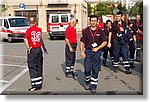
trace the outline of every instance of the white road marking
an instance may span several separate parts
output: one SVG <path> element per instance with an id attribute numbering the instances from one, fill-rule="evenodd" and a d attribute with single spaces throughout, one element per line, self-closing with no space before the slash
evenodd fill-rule
<path id="1" fill-rule="evenodd" d="M 16 67 L 20 67 L 27 68 L 27 66 L 16 65 L 8 64 L 2 64 L 0 63 L 1 66 L 5 66 Z"/>
<path id="2" fill-rule="evenodd" d="M 0 80 L 0 83 L 9 83 L 11 81 L 5 80 Z"/>
<path id="3" fill-rule="evenodd" d="M 8 56 L 12 57 L 23 58 L 28 58 L 25 56 L 18 56 L 6 55 L 0 55 L 0 56 L 5 57 L 10 57 Z"/>
<path id="4" fill-rule="evenodd" d="M 28 71 L 28 68 L 25 69 L 20 73 L 13 78 L 12 78 L 8 84 L 4 84 L 1 88 L 0 86 L 0 94 L 7 88 L 12 84 L 24 74 Z"/>

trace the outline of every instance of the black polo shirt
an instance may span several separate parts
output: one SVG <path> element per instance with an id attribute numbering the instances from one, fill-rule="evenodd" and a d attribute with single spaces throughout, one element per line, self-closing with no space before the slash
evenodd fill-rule
<path id="1" fill-rule="evenodd" d="M 138 29 L 141 25 L 142 27 L 142 24 L 141 19 L 138 23 L 136 20 L 134 20 L 133 25 L 135 30 L 138 31 Z"/>
<path id="2" fill-rule="evenodd" d="M 105 26 L 104 31 L 106 35 L 106 38 L 108 38 L 110 30 L 112 27 L 110 28 L 106 27 Z"/>
<path id="3" fill-rule="evenodd" d="M 110 32 L 112 32 L 112 39 L 117 39 L 117 33 L 120 33 L 121 32 L 119 28 L 119 27 L 123 27 L 125 30 L 126 26 L 126 25 L 124 21 L 122 19 L 122 24 L 121 25 L 117 23 L 119 22 L 115 21 L 114 21 L 112 25 L 112 29 L 111 27 Z"/>
<path id="4" fill-rule="evenodd" d="M 97 30 L 93 31 L 92 31 L 90 27 L 87 27 L 84 31 L 80 40 L 82 42 L 85 44 L 85 48 L 88 49 L 92 49 L 93 48 L 92 45 L 93 43 L 97 43 L 97 46 L 99 46 L 105 41 L 107 41 L 105 33 L 100 29 L 98 27 Z"/>

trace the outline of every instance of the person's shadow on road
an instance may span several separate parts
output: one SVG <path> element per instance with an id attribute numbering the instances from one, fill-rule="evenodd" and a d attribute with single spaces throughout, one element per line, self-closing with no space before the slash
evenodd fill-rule
<path id="1" fill-rule="evenodd" d="M 84 76 L 83 71 L 77 68 L 76 67 L 75 65 L 74 71 L 77 79 L 76 82 L 77 80 L 79 84 L 83 87 L 84 87 Z M 64 73 L 64 77 L 65 76 L 66 70 L 66 62 L 62 63 L 64 64 L 61 64 L 62 69 Z M 78 59 L 77 58 L 76 63 L 79 63 L 83 65 L 83 59 Z M 66 76 L 66 78 L 67 78 L 67 77 Z"/>

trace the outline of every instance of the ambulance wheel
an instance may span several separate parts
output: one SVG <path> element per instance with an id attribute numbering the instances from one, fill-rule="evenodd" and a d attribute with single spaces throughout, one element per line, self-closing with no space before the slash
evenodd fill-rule
<path id="1" fill-rule="evenodd" d="M 50 36 L 50 39 L 53 40 L 54 38 L 54 36 Z"/>
<path id="2" fill-rule="evenodd" d="M 4 38 L 1 39 L 2 42 L 6 42 L 8 40 Z"/>
<path id="3" fill-rule="evenodd" d="M 12 37 L 8 37 L 8 42 L 11 43 L 13 42 L 13 38 Z"/>

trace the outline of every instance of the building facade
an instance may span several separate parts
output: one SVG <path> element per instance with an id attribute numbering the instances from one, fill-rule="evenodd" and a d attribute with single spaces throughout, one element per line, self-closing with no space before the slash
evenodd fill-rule
<path id="1" fill-rule="evenodd" d="M 40 29 L 41 27 L 43 32 L 47 32 L 47 29 L 48 17 L 50 13 L 70 13 L 75 16 L 78 20 L 78 23 L 75 30 L 80 31 L 87 26 L 87 20 L 88 22 L 87 15 L 88 17 L 87 6 L 87 2 L 84 0 L 2 0 L 1 3 L 6 6 L 7 6 L 7 10 L 0 15 L 3 16 L 24 16 L 28 18 L 31 17 L 36 17 L 38 20 L 38 27 L 39 25 Z M 25 8 L 23 9 L 20 8 L 19 4 L 24 4 L 25 6 Z"/>

